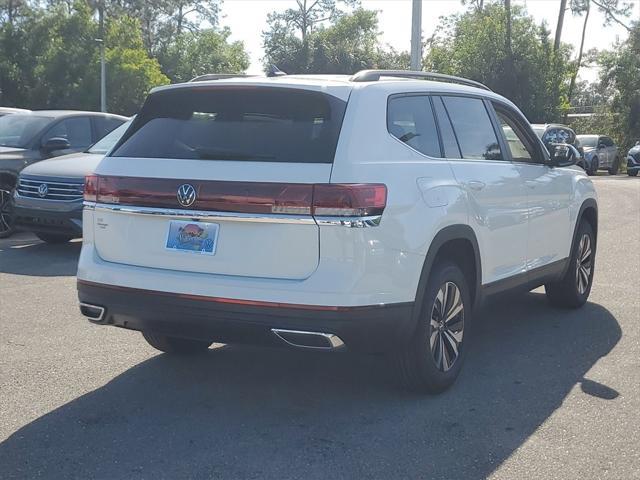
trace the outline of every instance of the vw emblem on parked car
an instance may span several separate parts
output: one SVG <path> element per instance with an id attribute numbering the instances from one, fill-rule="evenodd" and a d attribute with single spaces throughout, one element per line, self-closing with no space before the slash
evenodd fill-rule
<path id="1" fill-rule="evenodd" d="M 182 184 L 178 189 L 177 194 L 177 198 L 180 205 L 184 207 L 188 207 L 194 204 L 196 197 L 196 190 L 192 185 L 188 184 Z"/>
<path id="2" fill-rule="evenodd" d="M 48 185 L 45 183 L 43 183 L 39 185 L 38 190 L 38 195 L 42 198 L 46 197 L 46 196 L 48 193 Z"/>

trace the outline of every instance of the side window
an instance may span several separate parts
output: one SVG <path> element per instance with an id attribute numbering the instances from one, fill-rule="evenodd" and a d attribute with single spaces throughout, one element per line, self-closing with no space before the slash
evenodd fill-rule
<path id="1" fill-rule="evenodd" d="M 387 119 L 387 127 L 390 134 L 423 154 L 433 157 L 441 157 L 438 135 L 429 97 L 421 95 L 410 95 L 406 96 L 391 97 L 388 104 Z"/>
<path id="2" fill-rule="evenodd" d="M 440 130 L 442 141 L 445 158 L 462 158 L 462 157 L 454 131 L 449 118 L 448 114 L 440 97 L 433 97 L 434 107 Z"/>
<path id="3" fill-rule="evenodd" d="M 68 140 L 72 148 L 85 148 L 92 144 L 92 136 L 90 120 L 88 117 L 75 117 L 65 119 L 59 122 L 46 133 L 42 140 L 43 143 L 50 139 L 55 137 L 64 138 Z"/>
<path id="4" fill-rule="evenodd" d="M 496 113 L 508 147 L 510 151 L 512 160 L 518 162 L 524 162 L 533 163 L 537 161 L 536 151 L 531 142 L 516 121 L 510 118 L 502 109 L 496 108 Z"/>
<path id="5" fill-rule="evenodd" d="M 613 147 L 614 145 L 614 144 L 613 140 L 609 137 L 602 137 L 602 144 L 603 142 L 606 147 Z"/>
<path id="6" fill-rule="evenodd" d="M 99 140 L 105 136 L 123 123 L 120 119 L 108 117 L 94 117 L 95 126 L 97 135 L 96 140 Z"/>
<path id="7" fill-rule="evenodd" d="M 468 159 L 502 160 L 503 156 L 488 113 L 481 99 L 465 97 L 442 97 L 448 114 L 454 129 L 463 158 Z"/>

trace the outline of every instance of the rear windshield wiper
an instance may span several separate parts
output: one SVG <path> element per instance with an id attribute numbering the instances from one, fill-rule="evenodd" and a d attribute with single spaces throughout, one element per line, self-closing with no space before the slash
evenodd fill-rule
<path id="1" fill-rule="evenodd" d="M 275 155 L 263 154 L 257 154 L 214 149 L 199 147 L 193 149 L 199 159 L 210 160 L 266 160 L 275 159 Z"/>

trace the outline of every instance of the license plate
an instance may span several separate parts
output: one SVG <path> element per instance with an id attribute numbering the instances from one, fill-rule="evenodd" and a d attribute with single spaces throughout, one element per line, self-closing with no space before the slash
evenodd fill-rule
<path id="1" fill-rule="evenodd" d="M 219 228 L 219 224 L 202 222 L 175 220 L 170 221 L 166 245 L 166 249 L 176 251 L 188 252 L 209 255 L 215 255 L 217 244 L 217 239 Z"/>

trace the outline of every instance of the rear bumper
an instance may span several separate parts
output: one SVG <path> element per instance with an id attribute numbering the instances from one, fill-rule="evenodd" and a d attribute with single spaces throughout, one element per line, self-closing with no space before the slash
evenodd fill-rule
<path id="1" fill-rule="evenodd" d="M 105 310 L 99 323 L 140 331 L 147 330 L 171 336 L 209 340 L 224 343 L 252 343 L 282 345 L 271 329 L 280 329 L 330 333 L 339 336 L 348 348 L 358 351 L 375 352 L 389 351 L 407 342 L 414 330 L 413 303 L 402 303 L 357 307 L 334 307 L 295 305 L 261 302 L 247 302 L 221 298 L 177 294 L 94 283 L 78 280 L 78 294 L 80 302 L 101 307 Z"/>

